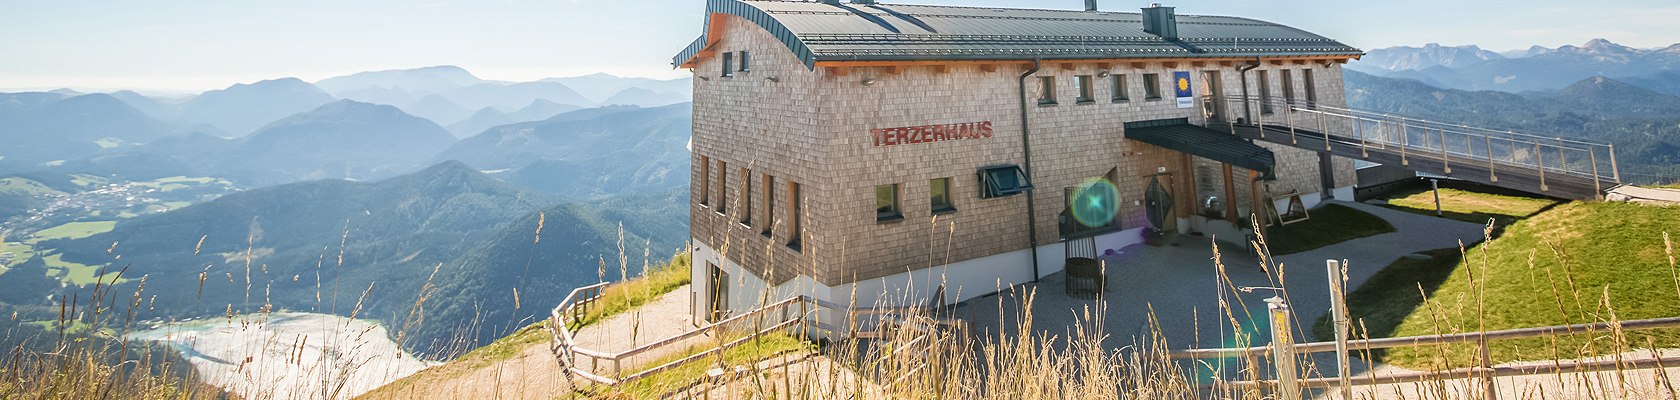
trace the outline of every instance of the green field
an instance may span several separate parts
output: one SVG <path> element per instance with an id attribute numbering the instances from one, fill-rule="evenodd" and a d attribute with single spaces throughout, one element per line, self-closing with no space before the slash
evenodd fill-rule
<path id="1" fill-rule="evenodd" d="M 1462 263 L 1453 249 L 1434 252 L 1435 259 L 1425 262 L 1401 259 L 1351 294 L 1348 300 L 1352 315 L 1363 320 L 1373 336 L 1411 336 L 1597 322 L 1614 318 L 1622 320 L 1680 316 L 1680 272 L 1669 258 L 1663 234 L 1680 234 L 1680 208 L 1599 202 L 1571 202 L 1515 222 L 1499 237 L 1469 249 Z M 1624 343 L 1643 349 L 1649 340 L 1660 348 L 1680 347 L 1680 330 L 1628 332 L 1624 342 L 1606 332 L 1553 338 L 1496 341 L 1490 344 L 1494 362 L 1581 357 L 1625 351 Z M 1416 369 L 1443 369 L 1467 366 L 1475 353 L 1473 345 L 1397 349 L 1385 355 L 1388 363 Z M 1470 284 L 1471 271 L 1480 284 Z"/>
<path id="2" fill-rule="evenodd" d="M 1500 226 L 1506 226 L 1520 219 L 1528 217 L 1561 202 L 1557 200 L 1544 198 L 1482 193 L 1442 187 L 1440 194 L 1442 217 L 1485 225 L 1491 217 Z M 1435 209 L 1434 194 L 1425 188 L 1400 194 L 1388 200 L 1389 206 L 1394 209 L 1434 216 Z"/>
<path id="3" fill-rule="evenodd" d="M 97 234 L 107 232 L 114 228 L 116 221 L 88 221 L 84 222 L 73 222 L 42 230 L 35 233 L 35 241 L 55 239 L 76 239 L 83 238 Z"/>
<path id="4" fill-rule="evenodd" d="M 196 186 L 202 186 L 214 184 L 227 185 L 231 185 L 231 182 L 215 178 L 205 177 L 196 177 L 174 176 L 149 181 L 139 182 L 133 182 L 134 186 L 156 188 L 162 191 L 166 192 L 189 188 Z"/>
<path id="5" fill-rule="evenodd" d="M 79 286 L 91 285 L 101 282 L 106 284 L 121 283 L 128 281 L 126 278 L 118 279 L 116 271 L 109 271 L 103 275 L 96 276 L 101 266 L 94 266 L 64 261 L 61 254 L 53 254 L 42 258 L 48 267 L 50 276 L 61 276 L 64 281 L 72 285 Z M 60 270 L 65 272 L 59 275 L 50 275 L 53 270 Z"/>
<path id="6" fill-rule="evenodd" d="M 1272 254 L 1279 255 L 1296 253 L 1314 249 L 1348 240 L 1397 231 L 1394 227 L 1385 220 L 1365 212 L 1337 204 L 1330 204 L 1310 211 L 1308 220 L 1288 225 L 1274 226 L 1269 229 L 1265 239 Z"/>
<path id="7" fill-rule="evenodd" d="M 98 185 L 102 185 L 110 183 L 109 179 L 93 175 L 79 174 L 72 175 L 72 183 L 82 187 L 88 187 Z"/>
<path id="8" fill-rule="evenodd" d="M 34 255 L 33 249 L 31 245 L 22 243 L 7 241 L 0 244 L 0 253 L 12 253 L 13 257 L 12 261 L 6 263 L 0 264 L 0 273 L 3 273 L 13 266 L 19 265 L 31 259 Z"/>
<path id="9" fill-rule="evenodd" d="M 19 177 L 11 177 L 9 178 L 0 178 L 0 191 L 13 191 L 25 193 L 31 195 L 62 195 L 64 193 L 46 186 L 36 181 Z"/>

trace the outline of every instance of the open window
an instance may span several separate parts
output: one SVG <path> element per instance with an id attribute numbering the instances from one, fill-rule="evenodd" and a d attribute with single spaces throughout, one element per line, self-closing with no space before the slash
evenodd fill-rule
<path id="1" fill-rule="evenodd" d="M 992 198 L 1008 196 L 1030 191 L 1033 187 L 1027 176 L 1018 165 L 1009 164 L 981 168 L 979 172 L 982 190 L 982 198 Z"/>

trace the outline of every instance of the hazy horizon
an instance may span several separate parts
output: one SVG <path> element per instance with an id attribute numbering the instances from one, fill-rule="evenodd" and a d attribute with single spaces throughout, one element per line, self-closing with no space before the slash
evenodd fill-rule
<path id="1" fill-rule="evenodd" d="M 135 90 L 140 92 L 186 94 L 268 79 L 294 77 L 311 82 L 357 72 L 457 65 L 484 79 L 516 82 L 599 73 L 660 79 L 682 78 L 689 73 L 669 67 L 670 57 L 700 34 L 705 4 L 698 0 L 585 0 L 409 3 L 387 0 L 347 3 L 316 0 L 280 3 L 232 3 L 209 0 L 188 0 L 171 3 L 92 1 L 0 5 L 0 35 L 23 39 L 0 42 L 0 53 L 9 57 L 0 67 L 0 90 L 48 90 L 67 88 L 83 91 Z M 1557 1 L 1499 1 L 1474 4 L 1434 0 L 1396 4 L 1340 4 L 1328 7 L 1305 0 L 1263 3 L 1220 0 L 1203 3 L 1165 3 L 1184 14 L 1233 15 L 1281 23 L 1329 37 L 1365 50 L 1396 46 L 1474 44 L 1493 51 L 1521 50 L 1533 46 L 1579 45 L 1597 37 L 1637 48 L 1665 47 L 1680 40 L 1680 5 L 1656 0 L 1638 0 L 1604 4 Z M 909 0 L 893 3 L 1074 9 L 1084 6 L 1080 0 Z M 1100 10 L 1131 12 L 1148 2 L 1099 1 Z"/>

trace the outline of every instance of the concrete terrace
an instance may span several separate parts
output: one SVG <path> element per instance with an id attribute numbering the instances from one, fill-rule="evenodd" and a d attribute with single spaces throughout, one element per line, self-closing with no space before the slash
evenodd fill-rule
<path id="1" fill-rule="evenodd" d="M 1217 274 L 1209 237 L 1182 236 L 1178 246 L 1149 247 L 1142 244 L 1121 249 L 1120 255 L 1105 257 L 1109 271 L 1109 290 L 1100 302 L 1108 308 L 1104 318 L 1105 347 L 1113 349 L 1140 343 L 1149 336 L 1149 312 L 1154 311 L 1169 350 L 1234 346 L 1229 320 L 1220 310 Z M 1352 240 L 1301 253 L 1275 257 L 1284 272 L 1283 286 L 1297 315 L 1297 341 L 1311 341 L 1302 335 L 1330 306 L 1325 259 L 1349 260 L 1349 292 L 1394 260 L 1419 251 L 1468 245 L 1482 240 L 1482 226 L 1363 204 L 1337 202 L 1382 217 L 1397 228 L 1396 232 Z M 979 339 L 995 338 L 999 331 L 1012 335 L 1027 292 L 1037 289 L 1032 308 L 1034 329 L 1066 338 L 1079 320 L 1075 315 L 1098 306 L 1099 300 L 1072 298 L 1064 293 L 1064 276 L 1060 273 L 997 295 L 975 299 L 958 306 L 954 315 L 968 321 Z M 1236 286 L 1274 287 L 1254 255 L 1241 248 L 1220 246 L 1227 274 Z M 1241 305 L 1251 311 L 1255 321 L 1240 313 L 1236 317 L 1246 325 L 1265 330 L 1263 299 L 1274 295 L 1268 291 L 1256 291 L 1240 294 Z M 1264 345 L 1267 338 L 1261 334 L 1252 345 Z"/>

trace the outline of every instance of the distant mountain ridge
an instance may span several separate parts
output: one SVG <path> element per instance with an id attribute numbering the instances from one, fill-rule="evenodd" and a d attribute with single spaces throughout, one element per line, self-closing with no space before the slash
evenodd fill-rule
<path id="1" fill-rule="evenodd" d="M 1348 64 L 1348 68 L 1375 75 L 1413 79 L 1440 87 L 1471 90 L 1493 90 L 1516 92 L 1560 89 L 1586 78 L 1601 76 L 1638 83 L 1642 86 L 1668 94 L 1680 94 L 1680 83 L 1670 78 L 1675 71 L 1680 71 L 1680 44 L 1663 48 L 1643 49 L 1628 47 L 1603 39 L 1594 39 L 1578 46 L 1567 45 L 1552 49 L 1534 45 L 1526 51 L 1498 54 L 1472 45 L 1452 47 L 1432 44 L 1421 47 L 1395 47 L 1370 50 L 1361 60 Z M 1660 84 L 1643 83 L 1651 80 L 1664 82 Z"/>
<path id="2" fill-rule="evenodd" d="M 1374 76 L 1350 70 L 1343 72 L 1349 107 L 1500 129 L 1512 129 L 1542 135 L 1599 140 L 1615 143 L 1623 176 L 1633 182 L 1648 183 L 1668 177 L 1680 177 L 1680 97 L 1650 91 L 1608 77 L 1593 77 L 1581 80 L 1561 90 L 1527 92 L 1519 94 L 1496 91 L 1472 91 L 1440 88 L 1412 80 Z"/>
<path id="3" fill-rule="evenodd" d="M 459 160 L 480 169 L 500 171 L 493 176 L 527 187 L 575 199 L 589 199 L 622 194 L 655 192 L 688 185 L 690 156 L 686 146 L 692 127 L 692 107 L 689 102 L 664 107 L 644 108 L 632 106 L 605 107 L 567 112 L 545 120 L 499 126 L 459 142 L 439 154 L 434 160 Z"/>
<path id="4" fill-rule="evenodd" d="M 0 173 L 26 170 L 94 155 L 106 150 L 173 136 L 181 136 L 213 130 L 159 121 L 128 105 L 117 97 L 105 94 L 85 94 L 72 97 L 56 93 L 34 92 L 0 94 L 0 144 Z"/>

